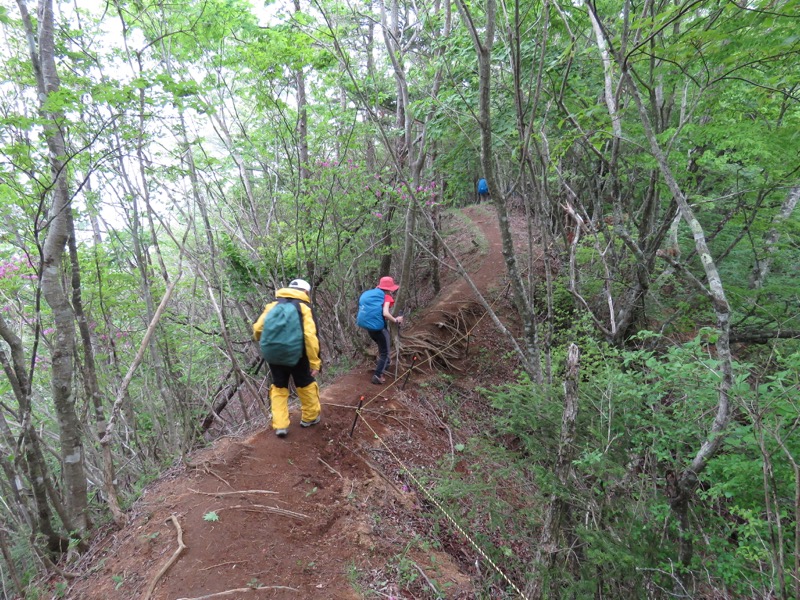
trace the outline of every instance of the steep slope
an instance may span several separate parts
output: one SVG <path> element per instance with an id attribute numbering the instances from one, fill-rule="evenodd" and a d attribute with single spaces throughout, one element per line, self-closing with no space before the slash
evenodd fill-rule
<path id="1" fill-rule="evenodd" d="M 66 597 L 78 599 L 149 598 L 163 600 L 211 598 L 361 598 L 368 587 L 384 597 L 436 597 L 404 595 L 403 582 L 388 576 L 387 564 L 403 555 L 420 589 L 438 589 L 448 598 L 475 598 L 469 575 L 448 553 L 409 542 L 428 533 L 429 525 L 421 515 L 421 493 L 403 469 L 434 465 L 438 457 L 452 450 L 452 433 L 417 394 L 427 379 L 436 375 L 423 364 L 406 376 L 404 369 L 417 357 L 416 365 L 428 361 L 439 368 L 456 366 L 468 351 L 468 341 L 457 345 L 440 361 L 433 348 L 446 348 L 458 331 L 473 326 L 480 318 L 467 283 L 454 279 L 419 317 L 412 318 L 402 333 L 407 347 L 398 379 L 387 378 L 386 387 L 370 384 L 371 364 L 366 364 L 322 387 L 323 421 L 318 427 L 300 429 L 297 409 L 292 411 L 293 424 L 287 439 L 279 439 L 267 428 L 242 439 L 223 438 L 191 458 L 192 468 L 177 467 L 148 488 L 129 514 L 129 525 L 94 542 L 92 551 L 70 569 L 86 573 L 71 584 Z M 472 249 L 464 258 L 479 289 L 499 299 L 503 269 L 499 234 L 493 212 L 485 205 L 464 209 L 475 228 L 462 246 Z M 350 437 L 359 401 L 363 401 L 363 410 Z"/>

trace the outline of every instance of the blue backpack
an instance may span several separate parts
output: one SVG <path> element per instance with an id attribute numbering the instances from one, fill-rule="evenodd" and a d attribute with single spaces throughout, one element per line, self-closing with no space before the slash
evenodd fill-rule
<path id="1" fill-rule="evenodd" d="M 485 179 L 480 179 L 478 185 L 478 193 L 481 194 L 488 194 L 489 190 L 487 182 Z"/>
<path id="2" fill-rule="evenodd" d="M 264 320 L 262 334 L 260 340 L 260 348 L 262 356 L 268 364 L 292 367 L 298 363 L 303 355 L 305 343 L 302 323 L 303 319 L 299 301 L 285 298 L 278 298 L 277 303 L 267 314 Z"/>
<path id="3" fill-rule="evenodd" d="M 357 315 L 357 325 L 368 330 L 381 330 L 385 328 L 385 321 L 383 315 L 383 308 L 385 293 L 382 289 L 374 288 L 363 292 L 359 299 L 359 307 Z"/>

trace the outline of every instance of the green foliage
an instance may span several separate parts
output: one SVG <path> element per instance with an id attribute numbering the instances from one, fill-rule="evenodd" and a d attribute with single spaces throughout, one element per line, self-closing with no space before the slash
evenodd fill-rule
<path id="1" fill-rule="evenodd" d="M 66 582 L 56 582 L 54 588 L 54 592 L 57 598 L 65 598 L 67 594 L 69 587 Z"/>
<path id="2" fill-rule="evenodd" d="M 534 546 L 542 511 L 556 497 L 570 506 L 567 528 L 571 531 L 575 562 L 557 565 L 546 577 L 557 579 L 564 593 L 581 596 L 644 597 L 653 586 L 670 590 L 679 534 L 663 487 L 666 480 L 686 467 L 705 437 L 718 400 L 716 361 L 709 350 L 716 335 L 710 330 L 683 345 L 659 353 L 648 349 L 614 352 L 583 339 L 580 348 L 603 359 L 592 362 L 591 376 L 581 378 L 578 418 L 570 483 L 564 487 L 555 477 L 553 469 L 558 455 L 562 406 L 560 389 L 534 386 L 526 378 L 482 392 L 491 402 L 492 436 L 472 440 L 457 454 L 459 468 L 444 466 L 436 481 L 436 494 L 504 567 L 523 578 L 530 560 L 523 549 Z M 750 382 L 753 365 L 736 365 L 736 386 L 732 392 L 739 406 L 757 409 L 741 411 L 722 451 L 702 474 L 697 501 L 693 508 L 693 534 L 697 549 L 691 569 L 701 579 L 738 597 L 748 597 L 776 584 L 763 565 L 773 563 L 779 551 L 773 546 L 775 521 L 765 512 L 764 451 L 772 458 L 768 494 L 783 504 L 794 497 L 796 483 L 785 453 L 800 457 L 800 443 L 790 433 L 800 411 L 793 389 L 800 378 L 800 352 L 777 358 L 763 385 Z M 785 526 L 783 557 L 792 555 L 793 539 Z M 640 341 L 654 342 L 653 334 L 642 334 Z M 792 518 L 782 508 L 784 520 Z"/>
<path id="3" fill-rule="evenodd" d="M 421 568 L 410 555 L 411 550 L 416 550 L 418 554 L 425 555 L 429 549 L 429 543 L 415 536 L 411 541 L 408 542 L 402 552 L 389 561 L 387 575 L 391 575 L 390 580 L 395 581 L 401 590 L 410 590 L 421 586 L 425 591 L 425 596 L 437 600 L 446 598 L 445 590 L 446 586 L 440 584 L 435 577 L 427 576 L 422 580 Z M 436 566 L 434 557 L 430 555 L 429 560 L 434 571 Z"/>
<path id="4" fill-rule="evenodd" d="M 245 297 L 251 292 L 257 281 L 266 279 L 265 274 L 259 267 L 259 263 L 250 259 L 232 240 L 229 236 L 223 235 L 221 242 L 221 250 L 228 277 L 229 286 L 236 297 Z"/>
<path id="5" fill-rule="evenodd" d="M 6 534 L 14 567 L 20 578 L 23 586 L 30 591 L 31 597 L 39 592 L 34 584 L 38 579 L 39 575 L 36 570 L 36 552 L 31 546 L 30 539 L 26 532 L 15 529 L 7 530 Z M 13 589 L 14 584 L 11 579 L 9 571 L 4 566 L 0 571 L 0 583 L 3 589 Z M 5 565 L 4 559 L 0 558 L 0 564 Z"/>
<path id="6" fill-rule="evenodd" d="M 125 577 L 124 573 L 123 575 L 116 574 L 111 576 L 111 578 L 115 585 L 114 586 L 114 590 L 118 590 L 123 587 L 123 586 L 125 582 Z"/>

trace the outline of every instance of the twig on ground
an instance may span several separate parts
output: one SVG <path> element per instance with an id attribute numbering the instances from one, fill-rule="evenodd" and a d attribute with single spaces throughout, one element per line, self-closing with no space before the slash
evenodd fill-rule
<path id="1" fill-rule="evenodd" d="M 210 469 L 207 472 L 217 478 L 229 488 L 233 489 L 233 486 L 229 483 L 223 478 L 214 471 Z"/>
<path id="2" fill-rule="evenodd" d="M 205 600 L 240 593 L 246 593 L 251 591 L 272 590 L 284 590 L 296 592 L 299 592 L 300 590 L 286 586 L 259 586 L 257 587 L 238 588 L 210 594 L 199 597 L 191 598 L 180 598 L 177 600 Z"/>
<path id="3" fill-rule="evenodd" d="M 423 569 L 416 563 L 412 562 L 413 565 L 428 584 L 436 596 L 438 597 L 441 593 L 439 589 L 436 586 L 428 577 L 425 573 Z"/>
<path id="4" fill-rule="evenodd" d="M 381 416 L 387 419 L 391 419 L 397 422 L 400 426 L 404 427 L 407 431 L 412 431 L 411 428 L 397 417 L 381 412 L 373 411 L 379 416 Z M 414 418 L 410 416 L 405 417 L 411 420 L 417 421 L 419 420 Z"/>
<path id="5" fill-rule="evenodd" d="M 205 571 L 224 566 L 233 564 L 234 565 L 241 564 L 245 564 L 249 562 L 250 561 L 228 561 L 226 562 L 225 562 L 214 565 L 200 569 L 200 571 Z"/>
<path id="6" fill-rule="evenodd" d="M 39 556 L 44 562 L 48 569 L 50 569 L 60 576 L 67 579 L 73 579 L 81 577 L 81 574 L 63 570 L 50 559 L 47 555 L 42 553 Z"/>
<path id="7" fill-rule="evenodd" d="M 349 450 L 376 474 L 386 481 L 398 494 L 402 499 L 406 495 L 398 488 L 396 484 L 375 465 L 367 458 L 362 456 L 350 448 L 342 444 L 346 448 Z"/>
<path id="8" fill-rule="evenodd" d="M 217 512 L 224 510 L 237 509 L 248 510 L 254 512 L 270 512 L 290 517 L 308 519 L 308 515 L 276 507 L 255 504 L 249 506 L 239 505 L 217 509 Z"/>
<path id="9" fill-rule="evenodd" d="M 320 401 L 320 404 L 328 406 L 332 406 L 340 408 L 352 409 L 354 410 L 358 407 L 355 405 L 346 405 L 334 403 L 326 401 Z"/>
<path id="10" fill-rule="evenodd" d="M 455 455 L 455 449 L 454 445 L 452 432 L 450 428 L 442 420 L 434 409 L 432 403 L 428 402 L 423 395 L 422 399 L 426 404 L 431 412 L 439 423 L 448 433 L 451 450 L 451 455 Z"/>
<path id="11" fill-rule="evenodd" d="M 264 490 L 245 490 L 225 492 L 204 492 L 200 491 L 190 488 L 188 488 L 190 492 L 203 495 L 212 496 L 222 496 L 242 494 L 278 494 L 279 492 Z"/>
<path id="12" fill-rule="evenodd" d="M 319 457 L 318 456 L 318 460 L 333 473 L 338 475 L 339 477 L 343 479 L 343 477 L 339 471 L 338 471 L 321 458 Z"/>
<path id="13" fill-rule="evenodd" d="M 166 564 L 164 565 L 152 580 L 142 600 L 149 600 L 158 582 L 161 578 L 177 559 L 182 552 L 186 547 L 182 539 L 183 534 L 182 529 L 175 515 L 171 515 L 169 519 L 174 525 L 177 531 L 178 547 Z"/>

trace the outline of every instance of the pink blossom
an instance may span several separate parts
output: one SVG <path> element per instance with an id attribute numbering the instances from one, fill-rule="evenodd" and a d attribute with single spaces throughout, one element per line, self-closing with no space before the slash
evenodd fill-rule
<path id="1" fill-rule="evenodd" d="M 6 263 L 0 264 L 0 279 L 11 276 L 15 272 L 19 270 L 19 268 L 16 264 L 10 263 Z"/>

